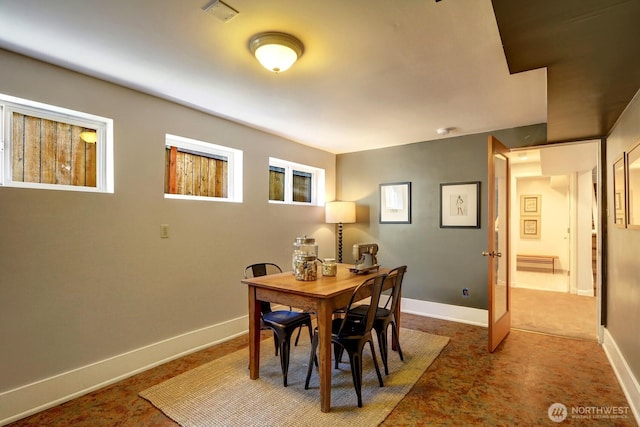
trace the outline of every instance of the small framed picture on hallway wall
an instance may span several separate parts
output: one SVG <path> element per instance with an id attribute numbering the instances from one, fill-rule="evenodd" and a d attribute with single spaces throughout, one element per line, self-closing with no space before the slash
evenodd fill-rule
<path id="1" fill-rule="evenodd" d="M 522 195 L 521 198 L 520 208 L 521 212 L 520 212 L 522 216 L 539 216 L 541 213 L 541 195 Z"/>
<path id="2" fill-rule="evenodd" d="M 521 217 L 520 233 L 520 237 L 526 239 L 536 239 L 540 238 L 540 217 Z"/>

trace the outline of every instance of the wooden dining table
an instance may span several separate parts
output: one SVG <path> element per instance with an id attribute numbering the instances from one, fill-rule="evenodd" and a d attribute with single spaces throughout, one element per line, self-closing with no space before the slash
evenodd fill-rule
<path id="1" fill-rule="evenodd" d="M 334 311 L 347 305 L 355 288 L 367 279 L 382 273 L 388 273 L 389 269 L 384 268 L 365 274 L 356 274 L 350 271 L 353 265 L 347 264 L 338 264 L 336 276 L 323 276 L 319 274 L 317 279 L 312 281 L 298 281 L 290 271 L 277 274 L 244 279 L 241 282 L 248 285 L 249 319 L 249 353 L 250 379 L 259 379 L 260 343 L 261 339 L 260 326 L 260 301 L 264 301 L 293 307 L 316 314 L 319 338 L 318 359 L 319 372 L 320 404 L 321 412 L 330 412 L 331 406 L 331 375 L 332 371 L 331 354 L 331 328 Z M 400 319 L 398 311 L 396 315 L 396 320 L 399 326 Z"/>

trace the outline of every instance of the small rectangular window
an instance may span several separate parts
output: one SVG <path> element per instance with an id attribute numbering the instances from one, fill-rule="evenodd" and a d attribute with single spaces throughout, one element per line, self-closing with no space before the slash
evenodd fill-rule
<path id="1" fill-rule="evenodd" d="M 0 95 L 0 108 L 2 112 L 0 119 L 1 135 L 4 139 L 4 144 L 0 145 L 0 185 L 17 187 L 87 191 L 113 192 L 112 120 L 17 98 Z"/>
<path id="2" fill-rule="evenodd" d="M 92 129 L 14 112 L 12 116 L 12 181 L 17 182 L 24 182 L 96 187 L 96 146 L 95 141 L 89 143 L 82 138 L 83 134 L 89 133 L 96 134 L 96 129 Z"/>
<path id="3" fill-rule="evenodd" d="M 269 158 L 269 201 L 273 202 L 320 205 L 324 204 L 324 170 L 322 169 L 274 158 Z"/>
<path id="4" fill-rule="evenodd" d="M 242 202 L 242 151 L 204 142 L 167 134 L 165 148 L 165 197 L 170 198 L 196 199 L 207 200 L 222 200 L 238 202 Z"/>
<path id="5" fill-rule="evenodd" d="M 294 169 L 292 170 L 293 178 L 293 201 L 297 202 L 312 203 L 312 179 L 313 175 L 311 173 L 299 171 Z"/>
<path id="6" fill-rule="evenodd" d="M 280 201 L 285 201 L 285 168 L 278 167 L 274 166 L 270 166 L 269 171 L 270 171 L 269 182 L 270 182 L 269 189 L 269 200 Z"/>

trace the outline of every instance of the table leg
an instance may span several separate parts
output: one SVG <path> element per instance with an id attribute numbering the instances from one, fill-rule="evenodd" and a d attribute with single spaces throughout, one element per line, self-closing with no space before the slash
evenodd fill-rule
<path id="1" fill-rule="evenodd" d="M 248 288 L 249 295 L 248 299 L 249 303 L 249 359 L 250 379 L 259 379 L 260 342 L 260 302 L 256 300 L 256 291 L 255 287 L 250 285 Z"/>
<path id="2" fill-rule="evenodd" d="M 320 305 L 317 315 L 318 322 L 319 346 L 318 351 L 319 373 L 320 400 L 322 412 L 330 412 L 331 404 L 331 376 L 332 372 L 331 353 L 331 338 L 332 310 L 329 305 L 323 302 Z"/>

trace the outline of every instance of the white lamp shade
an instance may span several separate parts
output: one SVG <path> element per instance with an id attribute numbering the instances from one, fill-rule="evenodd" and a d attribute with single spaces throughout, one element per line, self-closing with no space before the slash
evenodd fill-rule
<path id="1" fill-rule="evenodd" d="M 326 203 L 325 216 L 325 223 L 356 223 L 356 215 L 355 202 L 341 201 L 335 201 Z"/>

